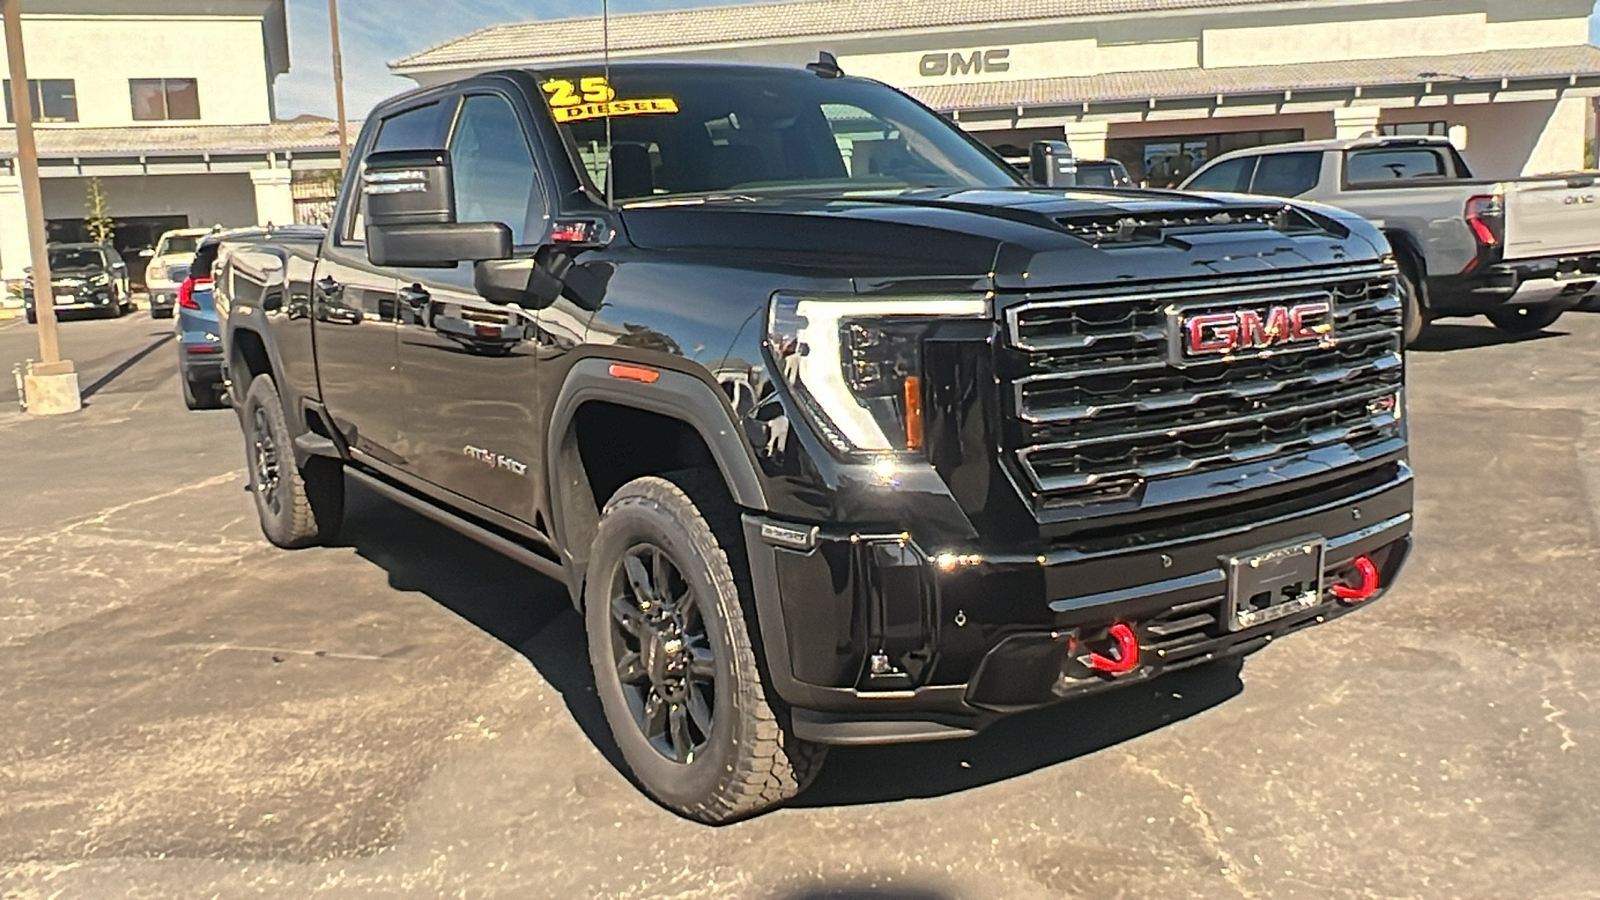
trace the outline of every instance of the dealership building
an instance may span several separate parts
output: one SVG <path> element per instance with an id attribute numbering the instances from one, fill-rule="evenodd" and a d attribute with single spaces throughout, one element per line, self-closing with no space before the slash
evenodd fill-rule
<path id="1" fill-rule="evenodd" d="M 739 61 L 800 66 L 829 50 L 847 73 L 874 78 L 906 90 L 992 145 L 1012 152 L 1038 139 L 1067 139 L 1080 159 L 1121 159 L 1138 180 L 1165 186 L 1221 152 L 1265 143 L 1374 134 L 1450 135 L 1481 177 L 1502 178 L 1591 167 L 1600 81 L 1600 51 L 1587 40 L 1593 0 L 1049 0 L 917 2 L 913 0 L 808 0 L 797 2 L 712 7 L 614 16 L 609 27 L 611 58 Z M 594 60 L 602 53 L 602 26 L 598 17 L 498 25 L 393 62 L 392 71 L 426 85 L 482 70 Z"/>
<path id="2" fill-rule="evenodd" d="M 144 276 L 137 252 L 173 228 L 292 223 L 305 205 L 296 194 L 325 192 L 318 176 L 339 167 L 337 128 L 325 119 L 277 121 L 273 85 L 290 65 L 284 0 L 26 0 L 22 22 L 41 170 L 44 210 L 51 241 L 87 240 L 87 198 L 91 179 L 97 179 L 115 228 L 114 243 L 128 261 L 137 282 Z M 19 281 L 30 261 L 8 81 L 5 93 L 6 124 L 0 124 L 0 281 Z"/>

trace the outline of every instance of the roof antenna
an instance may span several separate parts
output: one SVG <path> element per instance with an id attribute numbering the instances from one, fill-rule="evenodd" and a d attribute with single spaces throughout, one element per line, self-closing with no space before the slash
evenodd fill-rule
<path id="1" fill-rule="evenodd" d="M 805 68 L 822 78 L 834 79 L 842 77 L 844 73 L 838 64 L 835 55 L 827 51 L 819 51 L 817 62 L 807 64 Z"/>
<path id="2" fill-rule="evenodd" d="M 602 37 L 603 65 L 605 84 L 605 131 L 607 159 L 606 164 L 606 182 L 604 196 L 607 209 L 614 209 L 614 153 L 612 138 L 611 101 L 615 93 L 611 85 L 611 73 L 609 61 L 609 0 L 602 0 Z"/>

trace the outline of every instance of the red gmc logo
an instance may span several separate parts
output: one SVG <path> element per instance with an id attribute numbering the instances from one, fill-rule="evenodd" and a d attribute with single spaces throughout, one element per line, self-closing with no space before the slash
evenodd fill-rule
<path id="1" fill-rule="evenodd" d="M 1264 311 L 1244 310 L 1200 314 L 1184 318 L 1181 323 L 1181 338 L 1185 356 L 1231 355 L 1251 351 L 1269 351 L 1275 347 L 1306 343 L 1320 343 L 1331 340 L 1333 331 L 1333 310 L 1330 302 L 1318 301 L 1289 306 L 1273 306 Z"/>

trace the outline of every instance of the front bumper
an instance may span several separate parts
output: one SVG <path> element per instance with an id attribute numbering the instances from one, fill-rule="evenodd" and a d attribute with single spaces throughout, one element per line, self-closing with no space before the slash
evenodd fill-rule
<path id="1" fill-rule="evenodd" d="M 1329 587 L 1362 555 L 1376 563 L 1384 589 L 1397 577 L 1410 549 L 1412 480 L 1408 465 L 1396 460 L 1339 497 L 1316 496 L 1260 506 L 1260 516 L 1202 533 L 1185 533 L 1182 526 L 1149 526 L 1141 533 L 1106 536 L 1033 555 L 919 546 L 911 535 L 862 534 L 744 517 L 761 636 L 774 689 L 790 705 L 797 736 L 824 743 L 884 743 L 970 735 L 1000 717 L 1231 655 L 1249 653 L 1278 637 L 1359 609 L 1325 591 L 1317 605 L 1250 629 L 1227 630 L 1225 558 L 1308 536 L 1326 538 L 1325 585 Z M 1107 675 L 1082 666 L 1083 651 L 1101 646 L 1116 624 L 1129 625 L 1141 645 L 1138 666 L 1123 674 Z"/>
<path id="2" fill-rule="evenodd" d="M 116 302 L 111 287 L 93 287 L 95 288 L 58 289 L 55 294 L 56 302 L 53 308 L 58 312 L 108 309 Z M 26 291 L 23 296 L 25 309 L 30 311 L 36 308 L 36 299 L 33 291 Z"/>

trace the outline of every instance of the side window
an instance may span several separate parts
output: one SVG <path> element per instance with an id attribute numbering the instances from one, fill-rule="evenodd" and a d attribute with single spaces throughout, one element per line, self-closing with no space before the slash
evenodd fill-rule
<path id="1" fill-rule="evenodd" d="M 385 118 L 379 123 L 377 135 L 370 152 L 398 150 L 436 150 L 445 147 L 449 111 L 454 107 L 443 102 L 435 102 L 424 106 L 413 108 Z M 360 183 L 355 184 L 356 195 L 347 206 L 344 226 L 340 232 L 345 242 L 359 244 L 364 241 L 364 220 L 365 198 L 359 191 Z"/>
<path id="2" fill-rule="evenodd" d="M 1294 197 L 1312 190 L 1318 183 L 1322 160 L 1322 152 L 1302 152 L 1298 153 L 1278 153 L 1261 156 L 1254 178 L 1251 193 L 1283 197 Z"/>
<path id="3" fill-rule="evenodd" d="M 458 220 L 462 222 L 500 222 L 510 227 L 515 245 L 524 243 L 538 184 L 535 163 L 526 135 L 514 109 L 506 99 L 497 95 L 478 95 L 466 97 L 449 147 L 455 188 Z"/>
<path id="4" fill-rule="evenodd" d="M 1248 191 L 1252 174 L 1256 161 L 1256 157 L 1243 157 L 1222 162 L 1202 172 L 1185 186 L 1186 190 L 1241 193 Z"/>
<path id="5" fill-rule="evenodd" d="M 1447 177 L 1451 171 L 1442 152 L 1436 149 L 1421 147 L 1398 149 L 1380 148 L 1352 151 L 1347 154 L 1346 179 L 1351 183 L 1391 182 L 1401 180 Z"/>

